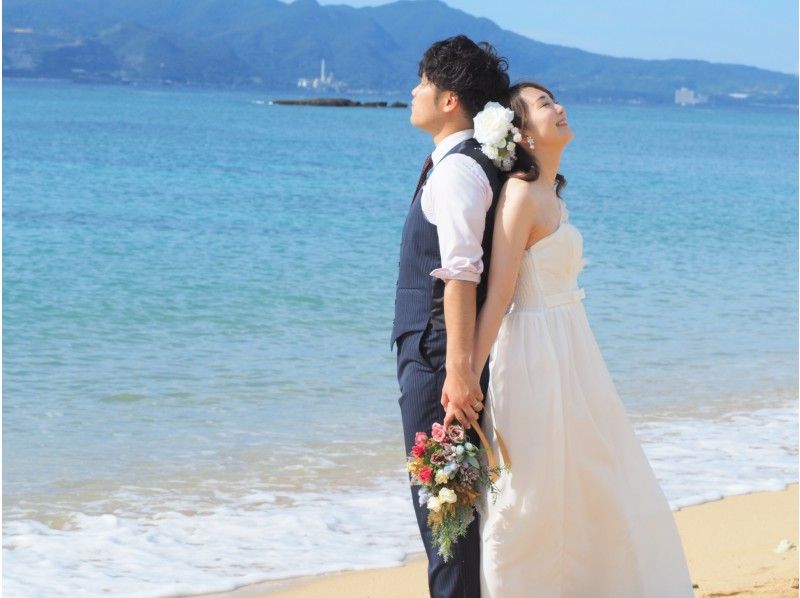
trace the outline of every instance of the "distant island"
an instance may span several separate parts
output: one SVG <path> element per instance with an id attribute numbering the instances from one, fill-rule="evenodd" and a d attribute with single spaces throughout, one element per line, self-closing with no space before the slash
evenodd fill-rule
<path id="1" fill-rule="evenodd" d="M 315 106 L 344 107 L 350 107 L 407 108 L 409 104 L 401 102 L 395 102 L 389 103 L 385 101 L 364 102 L 347 99 L 333 98 L 312 98 L 308 99 L 284 99 L 274 100 L 270 103 L 277 105 L 292 105 Z"/>
<path id="2" fill-rule="evenodd" d="M 206 86 L 275 91 L 297 89 L 311 97 L 338 95 L 406 98 L 417 82 L 418 60 L 430 42 L 462 32 L 477 41 L 488 40 L 509 60 L 512 79 L 532 79 L 546 84 L 565 102 L 693 106 L 798 106 L 798 76 L 741 65 L 712 63 L 700 60 L 648 60 L 611 57 L 563 46 L 547 44 L 504 30 L 486 18 L 477 18 L 437 0 L 402 0 L 382 5 L 357 8 L 341 5 L 319 5 L 316 0 L 191 0 L 6 0 L 3 7 L 3 78 L 59 78 L 78 82 L 132 85 Z"/>

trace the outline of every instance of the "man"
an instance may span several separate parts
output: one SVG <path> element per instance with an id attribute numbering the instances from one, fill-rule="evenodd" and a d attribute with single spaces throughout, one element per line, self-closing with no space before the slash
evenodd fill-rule
<path id="1" fill-rule="evenodd" d="M 425 53 L 419 65 L 420 82 L 412 92 L 411 124 L 431 135 L 436 147 L 426 160 L 403 229 L 391 344 L 397 343 L 397 366 L 406 454 L 411 451 L 416 431 L 430 432 L 433 422 L 444 422 L 446 409 L 468 428 L 468 436 L 476 446 L 479 442 L 472 426 L 478 423 L 488 382 L 488 365 L 480 379 L 472 372 L 471 356 L 476 318 L 486 293 L 494 211 L 502 183 L 499 172 L 473 137 L 473 118 L 488 101 L 505 101 L 509 85 L 506 62 L 487 44 L 479 45 L 462 35 L 434 43 Z M 453 557 L 446 564 L 432 544 L 432 536 L 427 524 L 427 507 L 418 503 L 418 487 L 412 487 L 412 498 L 428 561 L 429 588 L 431 597 L 479 597 L 480 544 L 477 515 L 455 547 Z"/>

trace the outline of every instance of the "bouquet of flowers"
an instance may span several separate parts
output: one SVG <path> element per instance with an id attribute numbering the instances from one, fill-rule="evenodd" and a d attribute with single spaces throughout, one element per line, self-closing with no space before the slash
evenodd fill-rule
<path id="1" fill-rule="evenodd" d="M 514 112 L 497 102 L 488 102 L 485 106 L 474 118 L 474 137 L 481 145 L 481 151 L 492 160 L 495 165 L 503 171 L 509 171 L 512 167 L 516 158 L 516 143 L 520 142 L 522 137 L 518 128 L 512 124 Z"/>
<path id="2" fill-rule="evenodd" d="M 429 512 L 427 522 L 433 533 L 433 541 L 440 555 L 447 561 L 453 556 L 452 548 L 457 539 L 466 535 L 467 528 L 474 518 L 474 512 L 482 489 L 488 487 L 494 500 L 497 490 L 494 484 L 502 471 L 511 468 L 504 442 L 498 433 L 498 441 L 505 465 L 498 466 L 495 456 L 479 426 L 475 428 L 485 448 L 479 448 L 467 440 L 464 428 L 460 425 L 451 425 L 446 430 L 442 424 L 434 423 L 429 437 L 425 432 L 416 432 L 415 443 L 408 458 L 408 470 L 411 475 L 411 484 L 421 486 L 418 494 L 420 506 L 427 505 Z M 489 465 L 484 465 L 479 459 L 485 453 Z"/>

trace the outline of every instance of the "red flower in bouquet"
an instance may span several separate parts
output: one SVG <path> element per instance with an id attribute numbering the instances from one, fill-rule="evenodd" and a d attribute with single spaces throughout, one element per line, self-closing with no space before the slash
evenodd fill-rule
<path id="1" fill-rule="evenodd" d="M 431 468 L 427 467 L 424 467 L 419 471 L 418 476 L 421 481 L 426 484 L 430 483 L 433 477 L 433 473 Z"/>

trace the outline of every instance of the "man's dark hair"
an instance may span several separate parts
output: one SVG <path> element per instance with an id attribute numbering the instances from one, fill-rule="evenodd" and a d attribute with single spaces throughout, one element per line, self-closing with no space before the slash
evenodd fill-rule
<path id="1" fill-rule="evenodd" d="M 418 76 L 424 75 L 441 90 L 455 92 L 465 110 L 472 118 L 490 101 L 497 101 L 506 105 L 510 81 L 507 73 L 508 63 L 506 59 L 497 55 L 496 51 L 491 44 L 484 42 L 477 44 L 465 35 L 459 35 L 435 43 L 428 48 L 419 63 Z"/>

